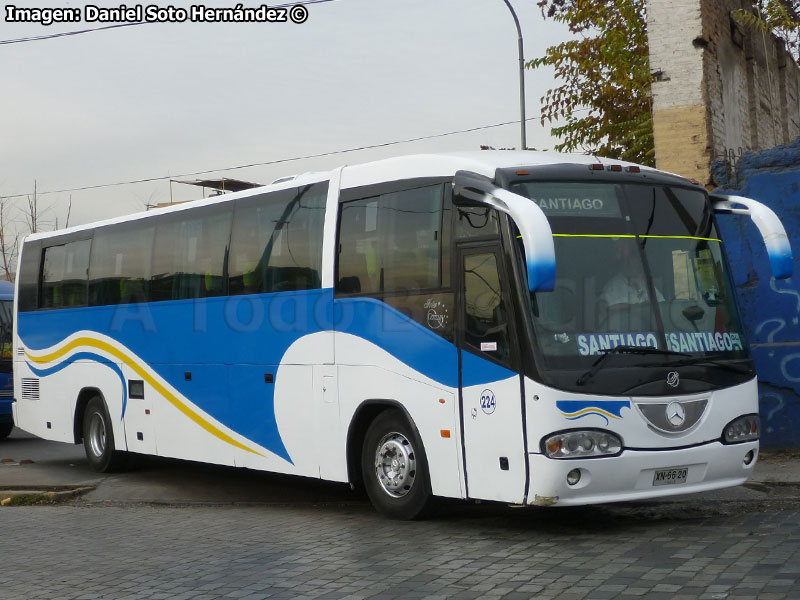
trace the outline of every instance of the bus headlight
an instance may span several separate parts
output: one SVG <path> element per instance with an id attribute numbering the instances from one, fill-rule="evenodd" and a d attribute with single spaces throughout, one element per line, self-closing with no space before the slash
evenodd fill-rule
<path id="1" fill-rule="evenodd" d="M 581 458 L 618 455 L 622 449 L 622 443 L 619 437 L 609 432 L 600 430 L 576 430 L 553 434 L 543 439 L 541 444 L 543 453 L 550 458 Z"/>
<path id="2" fill-rule="evenodd" d="M 724 428 L 723 439 L 724 443 L 728 444 L 732 444 L 756 440 L 760 438 L 760 418 L 756 415 L 747 415 L 738 418 L 731 422 Z"/>

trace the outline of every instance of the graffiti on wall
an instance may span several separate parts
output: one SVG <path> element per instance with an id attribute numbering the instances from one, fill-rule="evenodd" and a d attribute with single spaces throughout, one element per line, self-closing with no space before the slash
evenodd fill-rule
<path id="1" fill-rule="evenodd" d="M 778 281 L 771 277 L 768 260 L 762 239 L 755 226 L 747 218 L 726 217 L 718 219 L 737 289 L 743 318 L 759 380 L 760 412 L 764 431 L 762 447 L 800 447 L 800 291 L 795 281 L 800 281 L 796 272 L 793 278 Z M 746 153 L 737 163 L 737 177 L 725 189 L 757 200 L 769 206 L 781 219 L 788 233 L 795 256 L 800 256 L 800 138 L 793 145 L 779 147 L 756 154 Z"/>

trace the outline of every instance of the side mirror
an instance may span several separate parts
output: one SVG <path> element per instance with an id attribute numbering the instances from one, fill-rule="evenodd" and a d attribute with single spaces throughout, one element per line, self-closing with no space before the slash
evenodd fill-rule
<path id="1" fill-rule="evenodd" d="M 556 270 L 553 234 L 546 216 L 536 203 L 529 199 L 496 186 L 487 178 L 476 173 L 467 171 L 459 171 L 455 174 L 453 203 L 457 206 L 489 206 L 507 214 L 513 219 L 520 232 L 525 253 L 529 291 L 554 291 Z"/>
<path id="2" fill-rule="evenodd" d="M 763 238 L 767 251 L 774 277 L 778 279 L 785 279 L 791 277 L 793 270 L 793 262 L 792 251 L 786 231 L 777 215 L 769 208 L 758 201 L 740 196 L 716 193 L 710 195 L 714 212 L 718 214 L 739 214 L 749 216 L 757 227 Z"/>

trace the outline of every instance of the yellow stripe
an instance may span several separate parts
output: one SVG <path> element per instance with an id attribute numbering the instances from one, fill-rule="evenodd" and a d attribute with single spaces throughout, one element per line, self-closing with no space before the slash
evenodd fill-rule
<path id="1" fill-rule="evenodd" d="M 722 242 L 722 239 L 713 238 L 709 238 L 693 236 L 673 236 L 651 235 L 641 235 L 638 237 L 647 238 L 656 238 L 679 239 L 689 239 L 705 241 L 709 241 Z"/>
<path id="2" fill-rule="evenodd" d="M 560 234 L 554 233 L 553 236 L 556 237 L 575 237 L 598 238 L 635 238 L 635 235 L 621 234 Z"/>
<path id="3" fill-rule="evenodd" d="M 563 414 L 568 417 L 576 417 L 581 416 L 592 413 L 599 413 L 605 416 L 612 418 L 619 419 L 619 417 L 602 409 L 589 407 L 572 413 L 568 413 L 564 412 Z"/>
<path id="4" fill-rule="evenodd" d="M 26 356 L 32 361 L 38 364 L 48 363 L 58 359 L 77 347 L 84 346 L 94 347 L 112 355 L 131 368 L 174 406 L 198 425 L 216 437 L 236 447 L 259 456 L 263 455 L 237 441 L 203 418 L 184 403 L 154 378 L 142 367 L 120 350 L 106 342 L 83 336 L 72 341 L 60 349 L 48 354 L 36 357 L 25 351 Z"/>
<path id="5" fill-rule="evenodd" d="M 624 234 L 562 234 L 554 233 L 553 237 L 574 237 L 597 238 L 634 238 L 638 237 L 643 238 L 679 239 L 688 239 L 704 241 L 712 241 L 721 242 L 722 240 L 715 238 L 709 238 L 693 236 L 651 235 L 638 235 L 640 236 Z"/>

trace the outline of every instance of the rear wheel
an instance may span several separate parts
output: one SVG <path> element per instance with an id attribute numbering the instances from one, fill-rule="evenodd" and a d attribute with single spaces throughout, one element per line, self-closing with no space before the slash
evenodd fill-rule
<path id="1" fill-rule="evenodd" d="M 85 452 L 90 466 L 95 470 L 101 472 L 110 472 L 119 470 L 123 467 L 126 457 L 124 452 L 115 450 L 115 445 L 112 425 L 102 397 L 95 396 L 88 403 L 83 418 L 83 439 Z"/>
<path id="2" fill-rule="evenodd" d="M 424 517 L 429 512 L 433 500 L 431 490 L 426 457 L 422 443 L 416 430 L 399 410 L 388 410 L 377 416 L 368 429 L 364 441 L 361 458 L 364 485 L 371 502 L 379 512 L 391 518 L 406 520 Z"/>

